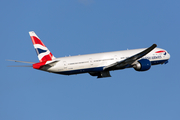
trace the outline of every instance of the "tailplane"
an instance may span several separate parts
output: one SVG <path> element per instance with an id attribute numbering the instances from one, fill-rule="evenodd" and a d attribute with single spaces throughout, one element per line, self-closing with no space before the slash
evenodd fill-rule
<path id="1" fill-rule="evenodd" d="M 34 31 L 30 31 L 29 34 L 33 43 L 35 49 L 38 56 L 39 61 L 42 62 L 49 61 L 55 58 L 45 45 L 43 43 L 35 33 Z"/>

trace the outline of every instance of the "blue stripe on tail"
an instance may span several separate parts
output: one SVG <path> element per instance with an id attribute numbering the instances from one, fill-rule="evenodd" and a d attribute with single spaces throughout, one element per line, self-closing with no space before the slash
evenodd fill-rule
<path id="1" fill-rule="evenodd" d="M 48 50 L 43 50 L 39 48 L 36 48 L 37 55 L 38 54 L 40 54 L 46 52 Z"/>

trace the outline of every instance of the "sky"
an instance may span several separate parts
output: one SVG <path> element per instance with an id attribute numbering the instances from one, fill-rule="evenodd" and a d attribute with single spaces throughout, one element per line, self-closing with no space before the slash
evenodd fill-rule
<path id="1" fill-rule="evenodd" d="M 180 80 L 179 61 L 180 57 L 178 52 L 180 43 L 180 1 L 176 0 L 151 0 L 147 1 L 143 0 L 114 0 L 112 1 L 106 0 L 33 0 L 29 1 L 19 0 L 8 0 L 0 2 L 0 32 L 1 38 L 0 51 L 1 55 L 0 96 L 0 120 L 40 120 L 38 119 L 48 120 L 117 120 L 121 119 L 126 120 L 180 120 Z M 50 50 L 55 57 L 62 57 L 72 55 L 95 53 L 148 47 L 155 43 L 161 48 L 165 49 L 170 53 L 171 57 L 168 64 L 162 65 L 152 66 L 150 70 L 143 72 L 136 72 L 133 68 L 124 70 L 110 71 L 111 77 L 99 79 L 88 74 L 73 75 L 69 76 L 54 74 L 36 70 L 30 67 L 6 67 L 9 65 L 27 65 L 8 61 L 5 60 L 9 59 L 25 61 L 39 62 L 28 33 L 30 31 L 35 31 L 38 36 Z"/>

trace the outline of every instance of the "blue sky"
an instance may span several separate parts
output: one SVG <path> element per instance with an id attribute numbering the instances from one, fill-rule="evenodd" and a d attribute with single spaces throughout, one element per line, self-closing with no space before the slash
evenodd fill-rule
<path id="1" fill-rule="evenodd" d="M 18 0 L 14 1 L 10 0 L 0 1 L 0 13 L 1 17 L 0 22 L 1 42 L 0 46 L 1 60 L 0 93 L 0 120 L 37 120 L 41 119 L 46 120 L 52 119 L 53 120 L 117 120 L 121 119 L 126 120 L 161 120 L 180 120 L 180 89 L 179 54 L 180 24 L 180 9 L 179 7 L 180 1 L 176 0 L 153 0 L 149 1 L 139 0 L 116 0 L 112 1 L 104 0 L 103 1 L 97 0 L 43 0 L 36 0 L 26 1 Z M 171 58 L 168 64 L 164 65 L 153 66 L 149 71 L 143 72 L 138 72 L 133 69 L 120 70 L 111 72 L 112 78 L 97 79 L 87 74 L 68 76 L 59 75 L 35 70 L 31 68 L 11 68 L 6 66 L 11 65 L 21 65 L 17 63 L 5 61 L 7 59 L 12 59 L 26 61 L 39 62 L 28 33 L 30 31 L 35 31 L 40 38 L 53 54 L 55 57 L 112 51 L 149 47 L 155 42 L 161 48 L 165 49 L 171 54 Z"/>

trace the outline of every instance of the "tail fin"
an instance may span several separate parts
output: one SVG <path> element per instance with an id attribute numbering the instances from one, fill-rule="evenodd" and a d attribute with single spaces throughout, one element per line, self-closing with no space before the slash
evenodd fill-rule
<path id="1" fill-rule="evenodd" d="M 35 33 L 34 31 L 30 31 L 29 34 L 33 43 L 35 49 L 38 56 L 38 58 L 40 62 L 49 61 L 55 58 L 45 45 L 43 43 Z"/>

